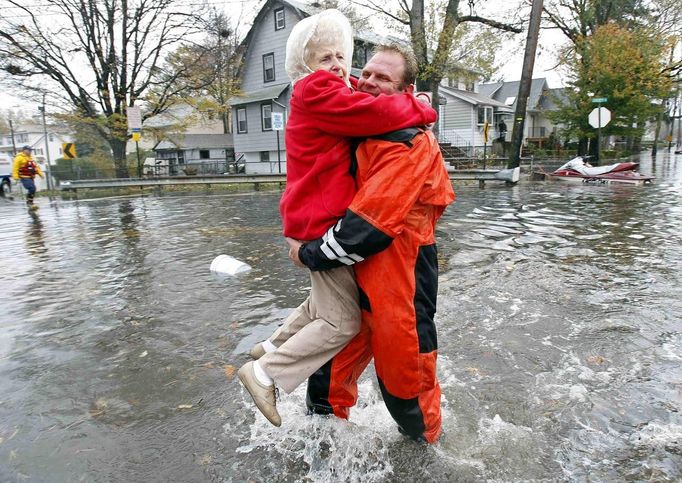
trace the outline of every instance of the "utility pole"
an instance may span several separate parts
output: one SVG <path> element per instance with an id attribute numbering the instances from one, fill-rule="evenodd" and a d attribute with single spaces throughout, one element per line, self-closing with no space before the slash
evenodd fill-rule
<path id="1" fill-rule="evenodd" d="M 9 123 L 11 136 L 11 139 L 13 151 L 13 157 L 15 157 L 17 153 L 14 132 L 13 123 L 12 119 L 9 119 Z"/>
<path id="2" fill-rule="evenodd" d="M 520 157 L 528 97 L 531 89 L 532 76 L 536 52 L 537 48 L 543 3 L 543 0 L 533 0 L 532 5 L 523 63 L 521 79 L 518 93 L 512 133 L 511 148 L 507 168 L 514 168 L 520 166 Z"/>
<path id="3" fill-rule="evenodd" d="M 52 189 L 50 169 L 50 156 L 49 151 L 48 136 L 46 124 L 45 107 L 45 94 L 43 94 L 43 100 L 42 107 L 39 107 L 39 109 L 42 113 L 42 117 L 44 134 L 44 141 L 46 156 L 46 171 L 47 183 L 48 191 Z"/>

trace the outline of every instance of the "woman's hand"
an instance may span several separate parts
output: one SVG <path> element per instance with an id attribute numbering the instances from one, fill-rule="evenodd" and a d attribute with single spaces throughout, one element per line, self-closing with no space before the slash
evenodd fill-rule
<path id="1" fill-rule="evenodd" d="M 302 242 L 289 237 L 285 237 L 286 242 L 289 246 L 289 251 L 288 253 L 289 257 L 294 263 L 296 265 L 303 268 L 307 268 L 300 260 L 299 255 L 298 257 L 299 250 L 303 243 Z"/>

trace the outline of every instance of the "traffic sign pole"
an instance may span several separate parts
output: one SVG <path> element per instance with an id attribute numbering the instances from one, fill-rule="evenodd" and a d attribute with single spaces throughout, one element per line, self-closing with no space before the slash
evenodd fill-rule
<path id="1" fill-rule="evenodd" d="M 271 117 L 272 129 L 276 131 L 278 163 L 278 172 L 282 173 L 281 164 L 280 135 L 279 136 L 280 131 L 284 129 L 283 113 L 278 113 L 272 112 Z"/>
<path id="2" fill-rule="evenodd" d="M 594 98 L 590 101 L 597 104 L 597 107 L 593 109 L 588 117 L 588 122 L 592 127 L 597 129 L 597 161 L 601 162 L 601 128 L 607 125 L 611 119 L 611 112 L 606 108 L 601 107 L 601 103 L 607 102 L 608 98 Z"/>
<path id="3" fill-rule="evenodd" d="M 601 109 L 599 109 L 598 120 L 598 137 L 597 144 L 598 142 L 597 151 L 597 160 L 600 165 L 601 161 Z M 598 104 L 598 108 L 601 108 L 600 104 Z"/>

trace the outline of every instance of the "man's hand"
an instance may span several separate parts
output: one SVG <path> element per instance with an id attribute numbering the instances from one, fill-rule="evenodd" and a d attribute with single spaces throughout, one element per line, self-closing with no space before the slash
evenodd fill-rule
<path id="1" fill-rule="evenodd" d="M 289 251 L 288 253 L 289 257 L 294 263 L 296 265 L 303 268 L 307 268 L 300 260 L 298 255 L 300 247 L 302 246 L 302 242 L 289 237 L 285 237 L 286 242 L 289 246 Z"/>

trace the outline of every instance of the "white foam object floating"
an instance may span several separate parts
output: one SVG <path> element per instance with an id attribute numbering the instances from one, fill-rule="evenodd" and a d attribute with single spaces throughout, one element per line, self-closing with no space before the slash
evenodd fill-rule
<path id="1" fill-rule="evenodd" d="M 210 271 L 219 274 L 234 275 L 251 270 L 251 266 L 233 257 L 224 254 L 216 257 L 212 262 L 210 266 Z"/>

